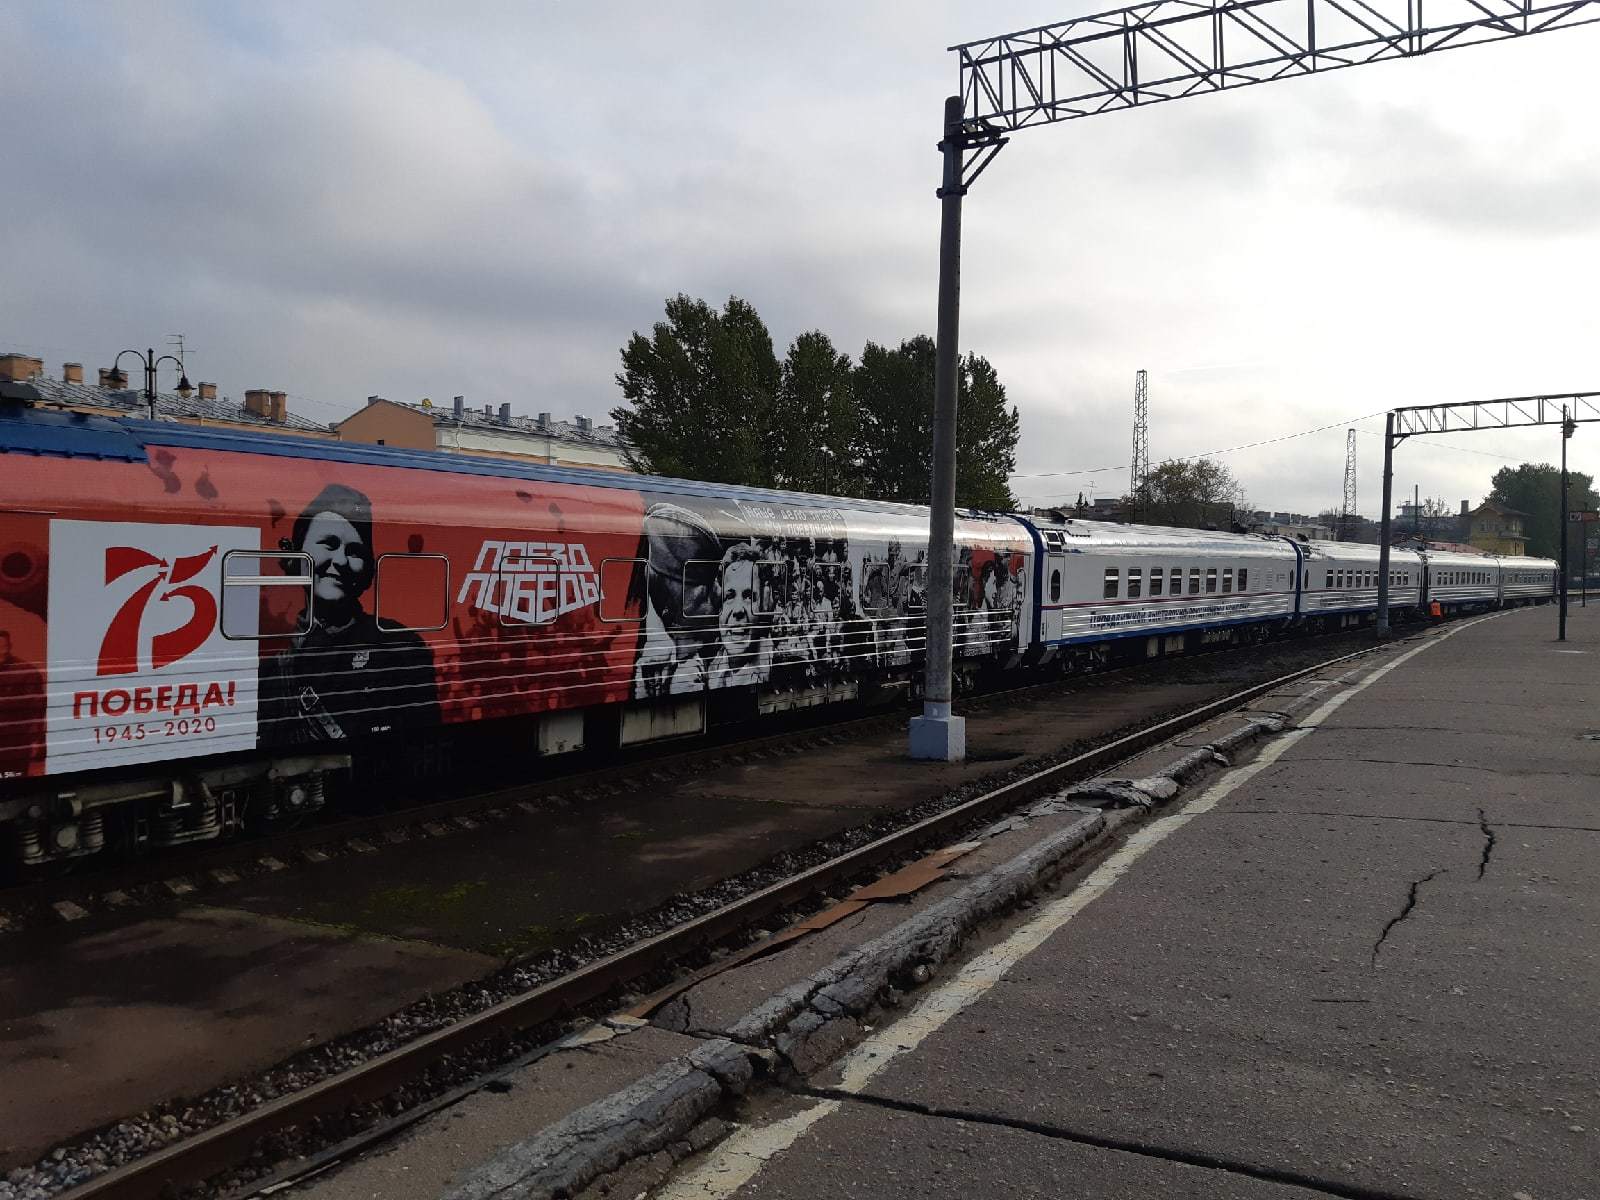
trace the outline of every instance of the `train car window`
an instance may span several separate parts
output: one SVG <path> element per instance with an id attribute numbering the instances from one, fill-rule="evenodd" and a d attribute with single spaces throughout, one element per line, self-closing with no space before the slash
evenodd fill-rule
<path id="1" fill-rule="evenodd" d="M 563 581 L 563 564 L 556 558 L 542 554 L 525 555 L 519 548 L 520 543 L 509 543 L 500 557 L 493 595 L 498 602 L 498 623 L 504 627 L 523 627 L 549 624 L 555 620 L 560 610 Z"/>
<path id="2" fill-rule="evenodd" d="M 307 553 L 230 550 L 223 556 L 220 631 L 229 640 L 256 640 L 305 634 L 311 627 L 313 600 L 312 557 Z"/>
<path id="3" fill-rule="evenodd" d="M 688 560 L 682 567 L 681 618 L 686 621 L 715 621 L 718 615 L 716 598 L 719 594 L 719 577 L 722 572 L 722 560 Z M 739 566 L 754 565 L 741 562 Z"/>
<path id="4" fill-rule="evenodd" d="M 1181 595 L 1183 591 L 1183 568 L 1170 568 L 1168 595 L 1176 596 Z"/>
<path id="5" fill-rule="evenodd" d="M 758 578 L 760 583 L 757 612 L 761 615 L 775 615 L 788 609 L 790 603 L 787 562 L 767 560 L 758 563 Z M 913 587 L 913 594 L 920 592 L 925 596 L 925 587 L 920 589 Z M 925 585 L 925 568 L 922 580 Z"/>
<path id="6" fill-rule="evenodd" d="M 1238 591 L 1243 592 L 1248 591 L 1248 568 L 1242 567 L 1238 570 Z"/>
<path id="7" fill-rule="evenodd" d="M 1188 591 L 1190 595 L 1195 595 L 1201 593 L 1201 573 L 1199 568 L 1190 568 L 1189 577 L 1189 586 Z"/>
<path id="8" fill-rule="evenodd" d="M 1335 575 L 1333 571 L 1327 571 L 1326 575 L 1324 587 L 1329 590 L 1334 587 Z"/>
<path id="9" fill-rule="evenodd" d="M 1217 575 L 1218 573 L 1216 568 L 1206 568 L 1205 591 L 1210 594 L 1217 592 Z"/>
<path id="10" fill-rule="evenodd" d="M 601 560 L 599 572 L 600 592 L 598 615 L 602 622 L 640 624 L 644 619 L 644 584 L 647 563 L 644 559 L 608 557 Z M 636 615 L 630 615 L 630 607 L 636 610 Z"/>
<path id="11" fill-rule="evenodd" d="M 1051 574 L 1049 595 L 1052 602 L 1060 601 L 1062 577 L 1060 569 L 1054 569 Z"/>
<path id="12" fill-rule="evenodd" d="M 1127 571 L 1127 597 L 1132 598 L 1139 598 L 1142 594 L 1142 569 L 1132 568 Z"/>
<path id="13" fill-rule="evenodd" d="M 444 555 L 388 553 L 379 555 L 377 562 L 374 605 L 380 631 L 387 633 L 436 631 L 444 628 L 448 621 L 450 586 L 450 562 Z"/>
<path id="14" fill-rule="evenodd" d="M 1120 579 L 1120 571 L 1114 568 L 1105 570 L 1104 577 L 1103 598 L 1115 598 L 1119 595 Z"/>
<path id="15" fill-rule="evenodd" d="M 902 578 L 902 601 L 905 612 L 920 614 L 926 612 L 927 564 L 921 563 L 905 568 Z"/>
<path id="16" fill-rule="evenodd" d="M 1234 573 L 1232 568 L 1224 568 L 1222 574 L 1222 592 L 1230 594 L 1233 590 L 1233 579 Z"/>
<path id="17" fill-rule="evenodd" d="M 1151 568 L 1149 582 L 1149 594 L 1153 597 L 1163 595 L 1165 576 L 1162 568 Z"/>

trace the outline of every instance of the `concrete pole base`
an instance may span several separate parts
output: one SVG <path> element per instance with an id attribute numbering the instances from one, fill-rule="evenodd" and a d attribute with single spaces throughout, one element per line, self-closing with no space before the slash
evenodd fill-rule
<path id="1" fill-rule="evenodd" d="M 965 719 L 951 714 L 949 704 L 928 703 L 922 716 L 912 718 L 910 724 L 909 750 L 912 759 L 961 763 L 965 757 Z"/>

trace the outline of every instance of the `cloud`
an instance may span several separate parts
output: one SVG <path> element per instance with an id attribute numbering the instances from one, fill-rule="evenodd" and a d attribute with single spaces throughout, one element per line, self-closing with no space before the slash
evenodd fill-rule
<path id="1" fill-rule="evenodd" d="M 10 286 L 0 290 L 0 347 L 95 364 L 181 329 L 197 352 L 191 377 L 288 390 L 308 415 L 332 420 L 373 392 L 598 416 L 616 404 L 617 350 L 676 293 L 750 299 L 782 348 L 802 329 L 823 328 L 845 352 L 934 329 L 939 105 L 957 79 L 946 45 L 994 32 L 992 15 L 949 0 L 916 7 L 826 0 L 810 5 L 493 3 L 488 1 L 241 5 L 195 1 L 151 8 L 25 3 L 0 6 L 0 40 L 17 48 L 0 80 L 10 170 L 0 246 Z M 1117 464 L 1127 458 L 1133 371 L 1151 369 L 1154 455 L 1183 455 L 1433 396 L 1581 387 L 1594 369 L 1595 321 L 1583 287 L 1600 267 L 1588 226 L 1597 207 L 1585 119 L 1596 87 L 1580 69 L 1588 46 L 1549 40 L 1215 96 L 1020 133 L 966 199 L 962 344 L 994 361 L 1024 419 L 1020 470 Z M 1259 503 L 1303 509 L 1338 495 L 1342 433 L 1229 459 Z M 1493 460 L 1418 454 L 1424 492 L 1469 495 Z M 1059 2 L 1008 5 L 1004 22 L 1017 28 L 1061 18 Z M 1485 89 L 1480 74 L 1492 60 L 1506 85 Z M 1503 103 L 1541 87 L 1539 108 Z"/>

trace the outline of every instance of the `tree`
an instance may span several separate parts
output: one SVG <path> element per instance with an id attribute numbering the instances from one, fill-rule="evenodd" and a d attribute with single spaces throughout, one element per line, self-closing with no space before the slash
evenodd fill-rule
<path id="1" fill-rule="evenodd" d="M 706 480 L 922 503 L 929 501 L 935 342 L 922 335 L 891 349 L 868 342 L 858 366 L 817 329 L 797 336 L 779 365 L 766 327 L 749 303 L 732 296 L 719 313 L 703 301 L 681 294 L 666 302 L 666 320 L 656 323 L 649 338 L 635 332 L 621 352 L 623 370 L 615 377 L 628 404 L 612 410 L 629 465 L 641 471 Z M 970 354 L 959 363 L 957 503 L 969 507 L 1003 511 L 1015 506 L 1008 485 L 1020 432 L 1019 417 L 991 363 Z"/>
<path id="2" fill-rule="evenodd" d="M 635 332 L 622 351 L 623 370 L 615 377 L 631 406 L 612 409 L 629 465 L 641 471 L 721 482 L 757 485 L 771 482 L 772 466 L 767 433 L 781 374 L 768 331 L 751 305 L 731 296 L 720 313 L 702 301 L 681 294 L 666 302 L 666 320 L 655 324 L 650 339 Z"/>
<path id="3" fill-rule="evenodd" d="M 892 349 L 868 342 L 855 373 L 855 393 L 860 415 L 855 444 L 863 494 L 873 498 L 926 504 L 931 496 L 931 440 L 936 350 L 934 339 L 921 334 Z M 1008 510 L 1016 505 L 1008 486 L 1021 429 L 1017 408 L 1007 405 L 1004 389 L 992 364 L 972 353 L 959 362 L 957 440 L 957 505 L 990 510 Z"/>
<path id="4" fill-rule="evenodd" d="M 1527 552 L 1536 557 L 1559 558 L 1561 494 L 1559 467 L 1545 463 L 1502 468 L 1494 475 L 1489 499 L 1506 507 L 1524 513 L 1523 530 L 1528 539 Z M 1600 507 L 1591 476 L 1581 472 L 1569 471 L 1569 504 L 1572 509 Z M 1569 561 L 1575 565 L 1581 552 L 1582 535 L 1570 528 Z"/>
<path id="5" fill-rule="evenodd" d="M 1015 467 L 1015 449 L 1021 435 L 1018 408 L 1007 405 L 1005 390 L 994 367 L 982 357 L 972 353 L 961 360 L 957 428 L 957 504 L 990 511 L 1007 511 L 1017 506 L 1009 488 L 1009 479 Z M 932 408 L 930 395 L 929 422 L 931 427 Z"/>
<path id="6" fill-rule="evenodd" d="M 853 495 L 859 482 L 853 453 L 858 422 L 854 390 L 854 369 L 849 355 L 838 352 L 826 334 L 815 330 L 802 334 L 791 343 L 782 365 L 780 383 L 768 430 L 772 467 L 772 483 L 776 486 L 833 495 Z"/>
<path id="7" fill-rule="evenodd" d="M 1243 489 L 1226 467 L 1209 458 L 1186 460 L 1166 460 L 1151 470 L 1138 493 L 1124 499 L 1124 509 L 1133 512 L 1141 523 L 1194 528 L 1228 528 L 1238 520 L 1248 504 Z"/>

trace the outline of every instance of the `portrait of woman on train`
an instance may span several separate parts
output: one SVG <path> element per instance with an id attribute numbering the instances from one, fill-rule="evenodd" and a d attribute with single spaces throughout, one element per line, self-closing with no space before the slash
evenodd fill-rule
<path id="1" fill-rule="evenodd" d="M 328 484 L 295 519 L 290 538 L 280 540 L 280 548 L 297 556 L 283 559 L 286 574 L 311 573 L 310 612 L 298 614 L 287 650 L 263 660 L 259 722 L 263 743 L 292 744 L 338 741 L 438 723 L 439 711 L 432 651 L 417 633 L 369 613 L 362 603 L 376 576 L 371 500 L 364 493 L 342 484 Z"/>

